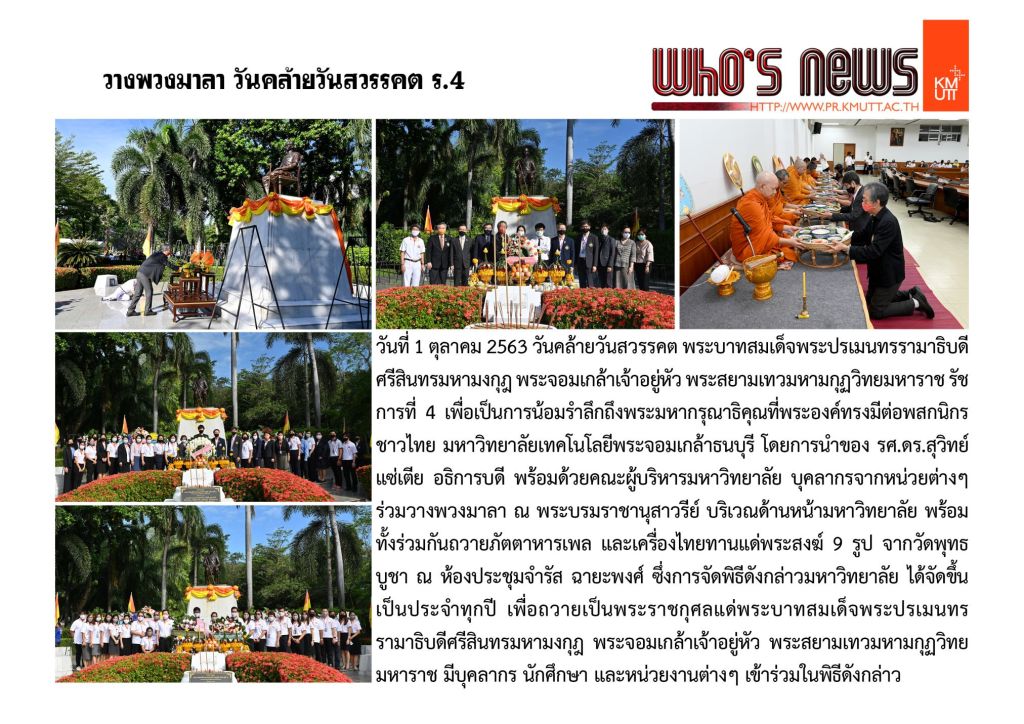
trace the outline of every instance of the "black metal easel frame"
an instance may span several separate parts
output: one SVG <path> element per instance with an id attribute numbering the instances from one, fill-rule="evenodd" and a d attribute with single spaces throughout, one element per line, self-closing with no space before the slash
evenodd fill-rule
<path id="1" fill-rule="evenodd" d="M 356 296 L 356 301 L 337 299 L 337 292 L 340 285 L 340 281 L 346 269 L 354 266 L 349 258 L 354 247 L 346 245 L 346 255 L 339 270 L 328 316 L 324 326 L 325 330 L 329 329 L 329 325 L 333 314 L 333 310 L 336 303 L 348 304 L 357 306 L 359 310 L 361 328 L 368 329 L 370 320 L 369 299 L 365 303 L 356 295 L 358 287 L 358 271 L 353 273 L 352 288 L 353 296 Z M 370 283 L 368 278 L 366 286 L 369 294 Z"/>
<path id="2" fill-rule="evenodd" d="M 256 307 L 264 309 L 269 312 L 276 311 L 281 323 L 281 329 L 287 329 L 281 312 L 269 265 L 258 229 L 254 224 L 239 229 L 235 244 L 232 248 L 225 266 L 224 279 L 228 279 L 228 274 L 234 254 L 240 244 L 244 245 L 244 273 L 242 283 L 242 287 L 239 292 L 239 300 L 235 315 L 234 330 L 238 328 L 241 308 L 246 287 L 248 288 L 255 328 L 259 329 L 256 313 Z M 270 286 L 273 299 L 274 309 L 266 305 L 256 303 L 252 291 L 250 271 L 250 259 L 254 239 L 258 245 Z M 224 284 L 223 279 L 218 292 L 215 310 L 220 310 Z M 211 315 L 208 330 L 211 326 L 215 315 Z M 246 231 L 251 232 L 246 240 Z"/>

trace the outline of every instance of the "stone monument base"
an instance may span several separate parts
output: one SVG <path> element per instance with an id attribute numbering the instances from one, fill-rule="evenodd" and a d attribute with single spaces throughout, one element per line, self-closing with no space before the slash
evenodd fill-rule
<path id="1" fill-rule="evenodd" d="M 172 498 L 164 502 L 177 503 L 234 503 L 233 499 L 229 498 L 224 495 L 222 486 L 194 486 L 188 487 L 182 486 L 176 487 L 175 492 Z"/>

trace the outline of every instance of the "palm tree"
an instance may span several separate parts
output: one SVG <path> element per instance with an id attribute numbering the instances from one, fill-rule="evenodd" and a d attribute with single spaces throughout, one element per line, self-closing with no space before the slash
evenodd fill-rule
<path id="1" fill-rule="evenodd" d="M 316 428 L 321 426 L 321 406 L 322 390 L 332 391 L 336 383 L 336 370 L 329 352 L 315 348 L 315 342 L 332 340 L 331 333 L 285 333 L 266 336 L 266 346 L 269 350 L 275 342 L 282 340 L 290 345 L 289 350 L 275 362 L 273 369 L 274 383 L 279 388 L 294 389 L 295 381 L 299 379 L 298 366 L 302 366 L 304 384 L 305 424 L 311 426 L 310 411 L 311 391 Z"/>
<path id="2" fill-rule="evenodd" d="M 231 366 L 230 374 L 232 393 L 232 419 L 234 427 L 240 425 L 238 394 L 237 355 L 238 340 L 238 332 L 230 332 L 231 348 L 230 366 Z"/>
<path id="3" fill-rule="evenodd" d="M 171 200 L 164 169 L 163 147 L 157 135 L 152 129 L 140 128 L 130 130 L 126 138 L 126 144 L 118 148 L 112 156 L 111 166 L 115 179 L 115 188 L 119 204 L 124 213 L 137 215 L 147 226 L 147 236 L 152 237 L 156 225 Z"/>
<path id="4" fill-rule="evenodd" d="M 247 594 L 247 608 L 251 610 L 253 607 L 253 579 L 252 518 L 255 513 L 254 506 L 244 505 L 245 515 L 245 547 Z"/>
<path id="5" fill-rule="evenodd" d="M 655 169 L 656 185 L 658 230 L 666 229 L 666 205 L 669 181 L 668 170 L 671 166 L 671 150 L 673 143 L 671 120 L 645 120 L 644 125 L 639 132 L 622 145 L 617 160 L 616 171 L 621 177 L 628 178 L 633 175 L 642 177 L 649 174 L 648 170 L 653 165 Z M 618 125 L 619 121 L 612 121 L 613 126 Z"/>
<path id="6" fill-rule="evenodd" d="M 336 580 L 339 594 L 339 604 L 343 609 L 346 605 L 345 581 L 346 566 L 357 567 L 362 560 L 364 549 L 363 544 L 353 526 L 342 526 L 338 524 L 335 505 L 325 506 L 286 506 L 282 509 L 285 520 L 296 514 L 302 515 L 310 519 L 310 523 L 293 538 L 293 545 L 297 547 L 296 551 L 300 559 L 314 549 L 314 541 L 325 545 L 330 565 L 331 551 L 337 568 Z M 329 593 L 329 607 L 333 607 L 333 594 Z M 332 577 L 328 574 L 328 586 Z M 318 536 L 322 536 L 322 540 L 318 540 Z"/>
<path id="7" fill-rule="evenodd" d="M 458 134 L 457 146 L 464 155 L 467 169 L 466 198 L 466 211 L 465 222 L 468 227 L 472 227 L 474 190 L 473 185 L 474 172 L 478 164 L 483 162 L 490 157 L 489 151 L 492 147 L 495 132 L 493 123 L 483 119 L 466 119 L 455 122 L 455 128 Z"/>
<path id="8" fill-rule="evenodd" d="M 167 609 L 167 593 L 168 561 L 172 545 L 180 539 L 182 531 L 182 521 L 181 516 L 183 510 L 172 506 L 168 506 L 159 509 L 150 519 L 150 525 L 159 541 L 161 546 L 161 609 Z"/>
<path id="9" fill-rule="evenodd" d="M 566 225 L 571 228 L 573 216 L 573 179 L 574 157 L 574 125 L 575 121 L 572 119 L 566 119 L 566 166 L 565 170 L 566 188 Z"/>

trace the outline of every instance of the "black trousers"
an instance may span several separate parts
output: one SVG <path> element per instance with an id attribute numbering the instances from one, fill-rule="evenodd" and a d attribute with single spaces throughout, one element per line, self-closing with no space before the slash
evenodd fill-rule
<path id="1" fill-rule="evenodd" d="M 597 266 L 597 284 L 593 286 L 601 288 L 610 288 L 613 284 L 614 279 L 611 273 L 608 272 L 608 268 L 603 266 Z"/>
<path id="2" fill-rule="evenodd" d="M 635 285 L 637 289 L 644 291 L 649 291 L 649 275 L 644 264 L 639 263 L 634 265 L 634 269 Z"/>
<path id="3" fill-rule="evenodd" d="M 445 284 L 447 276 L 447 269 L 439 269 L 433 268 L 428 271 L 428 275 L 430 284 Z"/>
<path id="4" fill-rule="evenodd" d="M 80 668 L 83 664 L 83 644 L 74 643 L 75 663 L 75 667 Z"/>
<path id="5" fill-rule="evenodd" d="M 469 269 L 457 265 L 453 267 L 453 278 L 455 286 L 468 286 Z"/>
<path id="6" fill-rule="evenodd" d="M 883 287 L 874 287 L 869 284 L 867 295 L 867 305 L 870 318 L 875 319 L 880 319 L 897 316 L 907 316 L 913 314 L 915 307 L 908 291 L 901 291 L 898 284 L 893 286 Z"/>
<path id="7" fill-rule="evenodd" d="M 96 463 L 87 460 L 86 465 L 86 475 L 85 482 L 91 482 L 96 479 Z"/>
<path id="8" fill-rule="evenodd" d="M 172 637 L 159 637 L 159 652 L 170 653 L 172 652 Z"/>
<path id="9" fill-rule="evenodd" d="M 351 491 L 355 491 L 357 488 L 357 478 L 355 470 L 354 461 L 350 460 L 342 460 L 342 474 L 345 488 Z"/>
<path id="10" fill-rule="evenodd" d="M 300 475 L 299 450 L 295 450 L 293 451 L 289 451 L 289 456 L 290 472 L 295 475 Z"/>
<path id="11" fill-rule="evenodd" d="M 136 307 L 141 297 L 145 294 L 145 313 L 152 313 L 153 309 L 153 283 L 149 278 L 140 273 L 136 277 L 136 282 L 135 289 L 128 305 L 127 311 L 132 312 L 136 311 Z"/>
<path id="12" fill-rule="evenodd" d="M 331 462 L 331 469 L 333 476 L 334 480 L 334 484 L 339 487 L 343 487 L 343 481 L 341 472 L 341 468 L 336 457 Z"/>
<path id="13" fill-rule="evenodd" d="M 580 288 L 588 288 L 590 285 L 590 269 L 586 264 L 586 259 L 578 257 L 574 261 L 574 275 L 579 282 Z"/>
<path id="14" fill-rule="evenodd" d="M 72 490 L 82 485 L 85 474 L 85 470 L 80 470 L 76 465 L 72 470 Z"/>

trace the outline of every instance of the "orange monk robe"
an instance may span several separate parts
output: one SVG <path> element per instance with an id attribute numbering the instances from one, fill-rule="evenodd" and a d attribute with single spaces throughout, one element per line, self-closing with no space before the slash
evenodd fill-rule
<path id="1" fill-rule="evenodd" d="M 776 191 L 775 195 L 770 201 L 773 217 L 773 230 L 777 233 L 781 233 L 785 225 L 794 225 L 799 218 L 798 214 L 794 212 L 785 210 L 785 206 L 786 202 L 780 190 Z"/>
<path id="2" fill-rule="evenodd" d="M 782 191 L 788 203 L 797 204 L 806 204 L 810 199 L 810 195 L 805 188 L 801 177 L 794 166 L 790 166 L 787 170 L 788 176 L 788 180 L 782 188 Z"/>
<path id="3" fill-rule="evenodd" d="M 780 238 L 773 227 L 774 216 L 771 201 L 767 199 L 755 188 L 745 193 L 739 200 L 736 206 L 737 210 L 751 228 L 749 238 L 757 255 L 768 254 L 782 250 L 787 259 L 795 261 L 797 257 L 795 251 L 780 245 Z M 730 220 L 730 229 L 729 233 L 732 251 L 738 261 L 742 261 L 754 255 L 745 237 L 743 228 L 734 216 Z"/>

